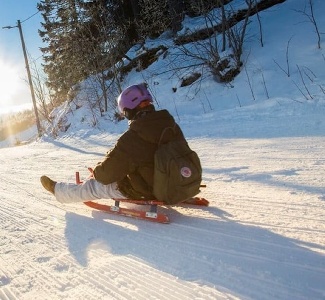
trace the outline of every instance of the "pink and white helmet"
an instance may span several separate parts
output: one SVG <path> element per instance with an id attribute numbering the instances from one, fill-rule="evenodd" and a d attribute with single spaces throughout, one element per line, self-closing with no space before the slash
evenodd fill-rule
<path id="1" fill-rule="evenodd" d="M 153 100 L 152 96 L 146 87 L 145 84 L 139 84 L 137 85 L 132 85 L 128 87 L 118 96 L 117 101 L 118 107 L 120 112 L 123 113 L 125 109 L 133 109 L 137 107 L 140 103 L 146 100 L 150 102 L 152 104 Z"/>

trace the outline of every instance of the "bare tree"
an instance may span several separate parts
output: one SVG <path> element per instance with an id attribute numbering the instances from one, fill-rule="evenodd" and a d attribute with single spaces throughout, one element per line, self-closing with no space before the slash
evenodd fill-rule
<path id="1" fill-rule="evenodd" d="M 251 12 L 253 8 L 254 0 L 245 0 L 247 7 L 245 14 L 244 20 L 240 23 L 236 25 L 229 28 L 228 33 L 228 38 L 231 49 L 232 48 L 237 68 L 238 67 L 242 66 L 241 57 L 243 52 L 243 48 L 246 35 L 246 31 L 249 23 L 249 18 L 251 14 Z"/>
<path id="2" fill-rule="evenodd" d="M 249 18 L 253 13 L 253 8 L 258 9 L 254 4 L 257 0 L 245 0 L 247 7 L 239 12 L 232 8 L 228 1 L 224 0 L 195 1 L 193 0 L 191 5 L 193 10 L 197 12 L 205 18 L 205 32 L 200 28 L 200 34 L 206 38 L 200 40 L 196 39 L 190 47 L 185 44 L 180 44 L 179 48 L 185 56 L 190 57 L 196 61 L 195 65 L 202 64 L 208 66 L 212 73 L 216 77 L 217 81 L 224 82 L 230 82 L 240 71 L 242 64 L 242 56 L 244 43 L 249 22 Z M 221 45 L 219 45 L 219 34 L 221 34 Z M 228 43 L 230 51 L 225 52 Z M 239 22 L 234 23 L 235 19 L 241 20 Z M 189 36 L 195 36 L 195 34 L 188 33 Z M 225 3 L 229 4 L 226 10 Z M 228 20 L 226 16 L 231 16 Z"/>
<path id="3" fill-rule="evenodd" d="M 286 69 L 282 67 L 279 63 L 274 60 L 275 64 L 289 77 L 290 77 L 290 70 L 289 53 L 289 46 L 291 41 L 293 37 L 293 36 L 288 40 L 286 50 Z"/>
<path id="4" fill-rule="evenodd" d="M 258 9 L 257 0 L 255 0 L 255 6 L 256 14 L 259 26 L 260 34 L 260 41 L 261 47 L 264 47 L 263 37 L 262 24 L 260 16 Z"/>
<path id="5" fill-rule="evenodd" d="M 322 48 L 321 47 L 321 35 L 314 13 L 314 4 L 313 0 L 306 0 L 305 6 L 303 10 L 295 10 L 300 13 L 301 13 L 310 21 L 314 28 L 317 36 L 317 41 L 318 49 Z M 307 7 L 308 5 L 308 9 Z"/>

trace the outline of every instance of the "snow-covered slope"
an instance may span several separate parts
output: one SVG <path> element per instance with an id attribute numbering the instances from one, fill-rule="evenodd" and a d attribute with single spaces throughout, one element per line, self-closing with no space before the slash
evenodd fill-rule
<path id="1" fill-rule="evenodd" d="M 39 177 L 45 174 L 58 181 L 75 181 L 75 170 L 87 177 L 87 166 L 94 166 L 114 143 L 127 124 L 123 122 L 116 125 L 107 121 L 100 124 L 100 128 L 90 128 L 86 123 L 70 126 L 69 131 L 55 140 L 47 136 L 29 145 L 0 149 L 1 174 L 0 239 L 0 299 L 217 299 L 325 299 L 325 103 L 325 96 L 321 88 L 325 86 L 324 51 L 317 48 L 313 29 L 296 10 L 302 8 L 305 1 L 289 0 L 261 14 L 264 26 L 265 47 L 261 48 L 254 33 L 256 26 L 251 26 L 251 38 L 246 52 L 250 52 L 246 66 L 255 96 L 253 100 L 245 71 L 236 78 L 232 87 L 216 85 L 208 78 L 202 84 L 203 88 L 192 101 L 184 101 L 191 91 L 179 88 L 177 93 L 171 93 L 171 87 L 177 83 L 163 77 L 155 78 L 159 84 L 153 86 L 159 104 L 170 109 L 182 127 L 191 147 L 197 151 L 202 161 L 204 182 L 208 185 L 200 194 L 211 201 L 208 208 L 180 207 L 159 208 L 170 216 L 171 224 L 165 225 L 109 215 L 92 210 L 81 204 L 61 205 L 40 186 Z M 290 56 L 293 74 L 288 78 L 274 61 L 285 64 L 287 42 L 292 35 Z M 312 96 L 307 100 L 303 94 L 307 92 L 296 65 L 303 66 L 316 75 L 306 85 Z M 324 7 L 323 1 L 314 1 L 320 29 L 325 30 L 325 19 L 320 17 Z M 125 85 L 140 81 L 139 73 L 132 73 L 126 79 Z M 79 110 L 74 115 L 76 124 L 88 112 Z M 261 77 L 262 71 L 270 94 L 268 99 Z M 168 101 L 175 98 L 183 100 L 179 102 Z"/>
<path id="2" fill-rule="evenodd" d="M 171 217 L 171 224 L 164 225 L 109 215 L 92 210 L 81 204 L 63 206 L 40 187 L 39 178 L 44 173 L 57 180 L 74 182 L 74 171 L 80 171 L 83 177 L 88 176 L 86 166 L 93 166 L 113 144 L 118 134 L 93 135 L 86 138 L 69 137 L 19 147 L 2 149 L 0 161 L 2 166 L 1 183 L 0 232 L 0 299 L 325 299 L 325 193 L 324 182 L 325 174 L 324 161 L 325 136 L 324 106 L 314 113 L 301 106 L 300 115 L 300 125 L 294 124 L 288 132 L 285 128 L 292 125 L 275 114 L 262 119 L 254 115 L 259 111 L 228 112 L 220 122 L 205 122 L 210 130 L 204 135 L 190 134 L 189 144 L 200 154 L 204 171 L 203 178 L 208 187 L 201 194 L 211 201 L 209 208 L 178 207 L 160 208 Z M 193 127 L 189 124 L 185 128 L 185 132 L 191 132 Z M 267 137 L 260 137 L 264 130 Z M 268 122 L 272 119 L 271 127 Z"/>

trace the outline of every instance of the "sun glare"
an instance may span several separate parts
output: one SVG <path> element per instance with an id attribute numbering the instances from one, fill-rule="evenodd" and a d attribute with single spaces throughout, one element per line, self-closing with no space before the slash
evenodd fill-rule
<path id="1" fill-rule="evenodd" d="M 4 107 L 11 106 L 15 104 L 15 100 L 14 98 L 18 93 L 21 89 L 21 86 L 25 84 L 24 83 L 22 79 L 20 78 L 19 71 L 17 67 L 4 62 L 4 61 L 0 59 L 0 107 Z"/>

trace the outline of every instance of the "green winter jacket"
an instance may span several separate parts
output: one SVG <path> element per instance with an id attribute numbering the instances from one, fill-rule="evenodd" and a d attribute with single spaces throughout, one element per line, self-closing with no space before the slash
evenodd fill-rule
<path id="1" fill-rule="evenodd" d="M 181 130 L 167 110 L 148 112 L 141 117 L 131 122 L 129 128 L 118 140 L 114 148 L 106 154 L 105 160 L 98 164 L 94 169 L 94 175 L 95 179 L 105 185 L 110 183 L 117 182 L 118 188 L 122 194 L 129 198 L 136 199 L 155 199 L 153 192 L 154 155 L 159 143 L 164 143 L 173 140 L 178 140 L 185 139 Z M 168 127 L 175 128 L 174 132 L 171 130 L 166 130 L 161 141 L 160 140 L 163 130 Z"/>

